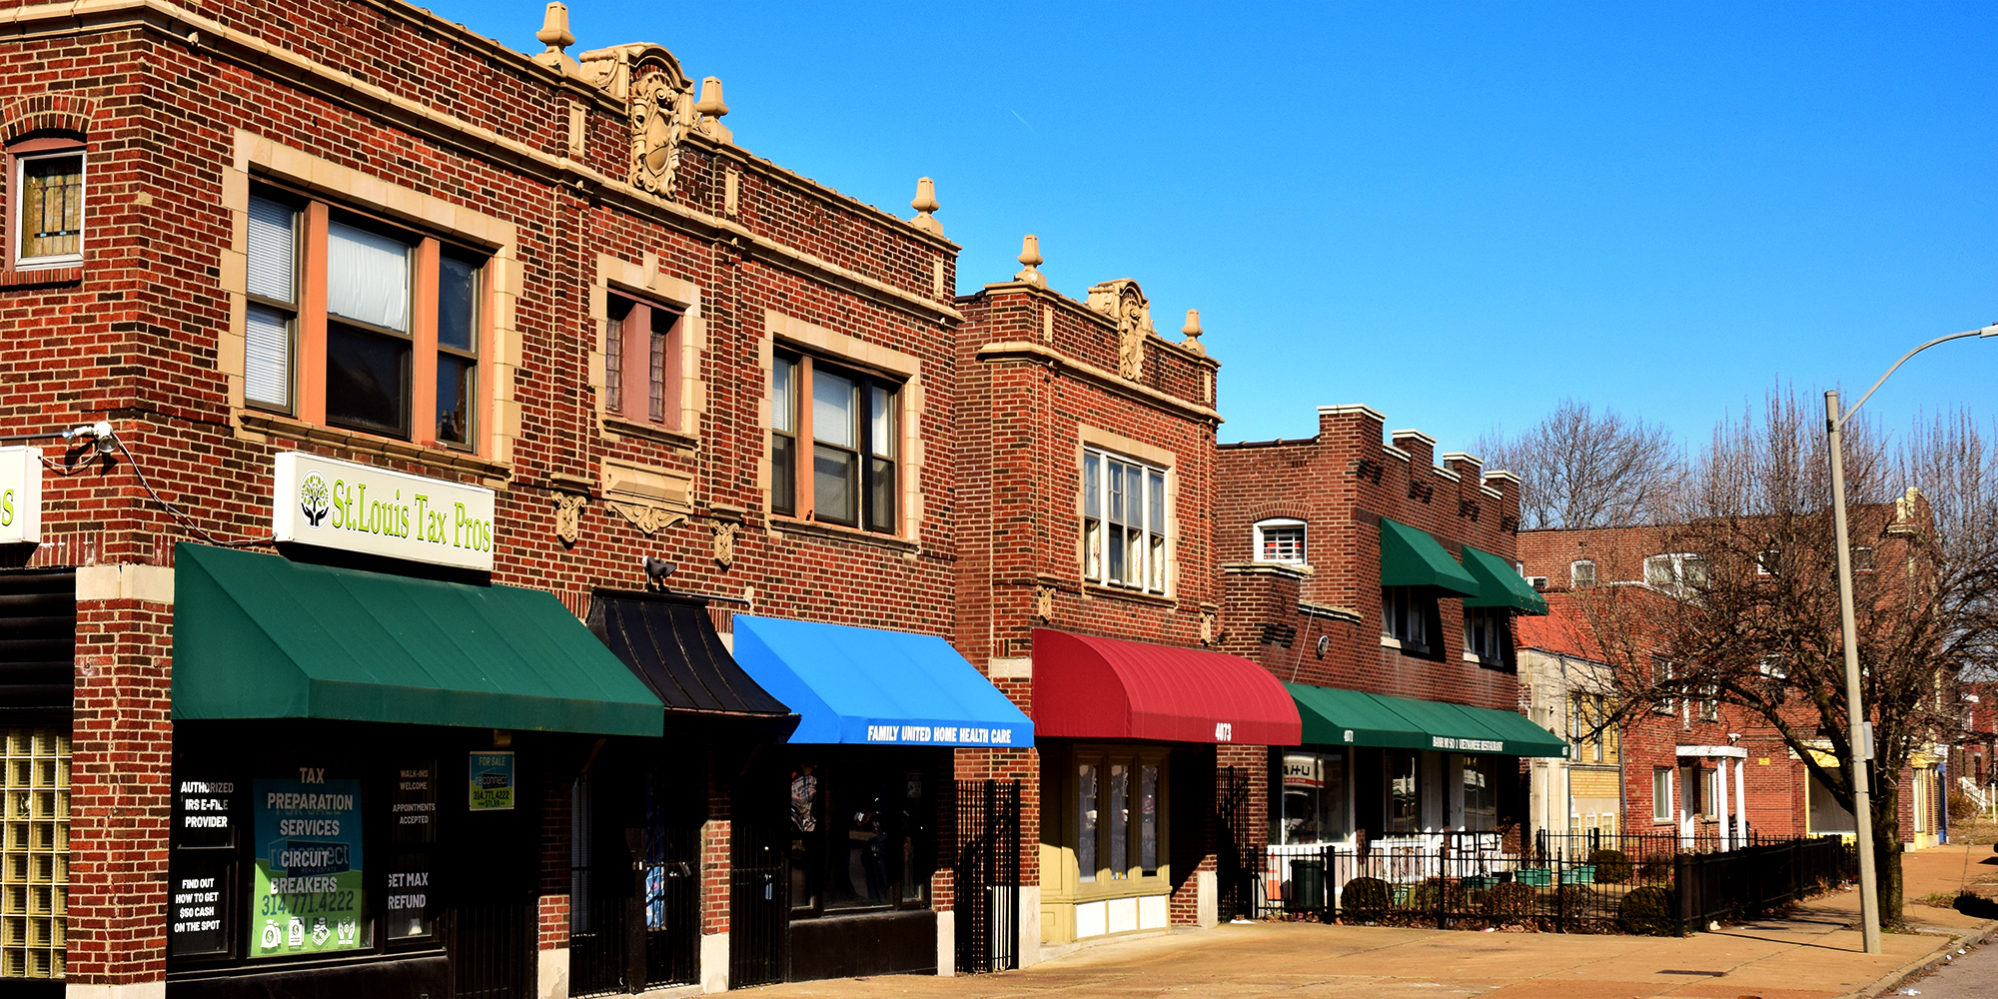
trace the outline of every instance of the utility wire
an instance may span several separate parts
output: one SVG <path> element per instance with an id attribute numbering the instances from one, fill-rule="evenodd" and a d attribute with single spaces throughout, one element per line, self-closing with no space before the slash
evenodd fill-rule
<path id="1" fill-rule="evenodd" d="M 112 441 L 133 471 L 139 482 L 156 504 L 163 508 L 189 530 L 211 545 L 233 547 L 217 540 L 208 532 L 195 523 L 176 506 L 162 498 L 146 477 L 143 470 L 130 453 L 122 439 L 114 435 Z"/>

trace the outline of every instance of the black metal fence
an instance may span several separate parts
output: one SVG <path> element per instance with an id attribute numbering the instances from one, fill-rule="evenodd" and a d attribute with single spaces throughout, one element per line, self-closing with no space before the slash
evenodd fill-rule
<path id="1" fill-rule="evenodd" d="M 1249 804 L 1258 785 L 1252 784 L 1243 768 L 1230 766 L 1216 768 L 1215 804 L 1216 808 L 1217 914 L 1222 922 L 1253 914 L 1257 904 L 1258 862 L 1262 851 L 1256 840 Z"/>
<path id="2" fill-rule="evenodd" d="M 955 968 L 964 975 L 1017 968 L 1021 822 L 1020 781 L 987 780 L 957 781 L 957 828 L 955 924 Z"/>
<path id="3" fill-rule="evenodd" d="M 1258 914 L 1267 917 L 1309 915 L 1348 923 L 1473 929 L 1529 926 L 1543 931 L 1672 934 L 1705 927 L 1710 920 L 1752 915 L 1839 882 L 1844 851 L 1837 838 L 1771 841 L 1752 839 L 1726 852 L 1689 852 L 1671 835 L 1538 837 L 1523 854 L 1495 848 L 1496 836 L 1454 833 L 1415 842 L 1272 849 L 1258 896 Z"/>

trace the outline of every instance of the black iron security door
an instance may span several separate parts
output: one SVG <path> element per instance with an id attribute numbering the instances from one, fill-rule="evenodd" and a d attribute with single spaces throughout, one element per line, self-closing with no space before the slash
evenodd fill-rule
<path id="1" fill-rule="evenodd" d="M 788 814 L 765 809 L 741 809 L 734 818 L 731 841 L 731 879 L 730 988 L 783 982 L 788 974 L 787 947 L 789 905 L 787 852 L 790 847 Z M 738 794 L 735 801 L 742 802 L 746 796 Z"/>
<path id="2" fill-rule="evenodd" d="M 1020 859 L 1020 781 L 977 780 L 956 782 L 957 820 L 955 943 L 955 966 L 960 975 L 1018 968 L 1017 950 Z"/>

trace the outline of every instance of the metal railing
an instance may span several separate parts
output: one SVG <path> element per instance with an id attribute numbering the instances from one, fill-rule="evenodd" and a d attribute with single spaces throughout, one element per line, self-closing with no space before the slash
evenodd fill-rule
<path id="1" fill-rule="evenodd" d="M 1497 834 L 1447 833 L 1366 842 L 1267 848 L 1256 898 L 1256 914 L 1267 918 L 1308 915 L 1350 923 L 1480 929 L 1520 924 L 1551 932 L 1672 932 L 1767 909 L 1839 880 L 1842 849 L 1836 838 L 1774 841 L 1751 837 L 1731 850 L 1687 850 L 1679 837 L 1670 835 L 1552 835 L 1536 838 L 1523 850 L 1507 850 Z"/>

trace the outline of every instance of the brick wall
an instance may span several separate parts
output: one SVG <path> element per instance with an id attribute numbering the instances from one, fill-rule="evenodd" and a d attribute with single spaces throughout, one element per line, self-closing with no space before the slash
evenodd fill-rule
<path id="1" fill-rule="evenodd" d="M 1226 649 L 1258 661 L 1283 680 L 1513 711 L 1518 702 L 1516 674 L 1464 661 L 1462 602 L 1439 600 L 1442 652 L 1434 659 L 1413 657 L 1382 645 L 1379 520 L 1384 517 L 1422 529 L 1454 556 L 1466 544 L 1512 561 L 1518 512 L 1518 481 L 1502 473 L 1486 474 L 1475 457 L 1449 453 L 1436 465 L 1433 441 L 1416 431 L 1396 431 L 1392 444 L 1384 443 L 1384 417 L 1363 406 L 1321 408 L 1318 435 L 1305 440 L 1238 443 L 1219 448 L 1215 543 L 1223 567 Z M 1258 521 L 1280 517 L 1306 521 L 1308 567 L 1297 569 L 1253 563 L 1252 528 Z M 1322 656 L 1316 647 L 1319 636 L 1329 639 Z"/>
<path id="2" fill-rule="evenodd" d="M 645 555 L 678 561 L 675 590 L 748 601 L 753 613 L 954 635 L 953 586 L 956 374 L 955 245 L 727 143 L 689 134 L 669 193 L 654 197 L 627 184 L 630 145 L 624 100 L 535 65 L 523 56 L 402 2 L 205 0 L 135 12 L 135 22 L 79 23 L 63 4 L 0 25 L 0 131 L 8 142 L 54 126 L 81 137 L 88 162 L 84 262 L 78 269 L 0 274 L 0 421 L 13 432 L 50 431 L 107 417 L 154 489 L 184 512 L 188 525 L 149 500 L 125 460 L 46 477 L 42 564 L 161 562 L 176 539 L 250 543 L 268 535 L 273 455 L 295 449 L 498 489 L 494 582 L 548 589 L 579 610 L 593 586 L 640 587 Z M 246 413 L 240 400 L 240 250 L 247 173 L 280 180 L 304 194 L 441 235 L 508 233 L 485 277 L 493 330 L 480 358 L 490 416 L 476 456 Z M 169 751 L 167 618 L 141 607 L 84 606 L 78 660 L 69 974 L 74 982 L 147 981 L 161 977 Z M 901 466 L 924 505 L 899 540 L 772 519 L 765 497 L 771 314 L 917 359 L 920 444 Z M 602 255 L 699 293 L 684 321 L 703 338 L 692 368 L 699 418 L 679 434 L 615 434 L 598 418 L 602 324 L 591 311 Z M 605 467 L 614 460 L 686 481 L 686 492 L 641 526 L 606 504 Z M 542 947 L 566 942 L 566 834 L 551 812 L 543 846 Z M 725 805 L 704 830 L 704 931 L 727 930 L 727 815 Z M 556 536 L 560 496 L 584 498 L 574 541 Z M 621 27 L 579 8 L 574 27 L 592 42 Z M 716 557 L 716 530 L 739 524 L 730 558 Z M 570 109 L 582 109 L 581 150 L 570 148 Z M 276 162 L 312 164 L 303 174 L 271 175 Z"/>

